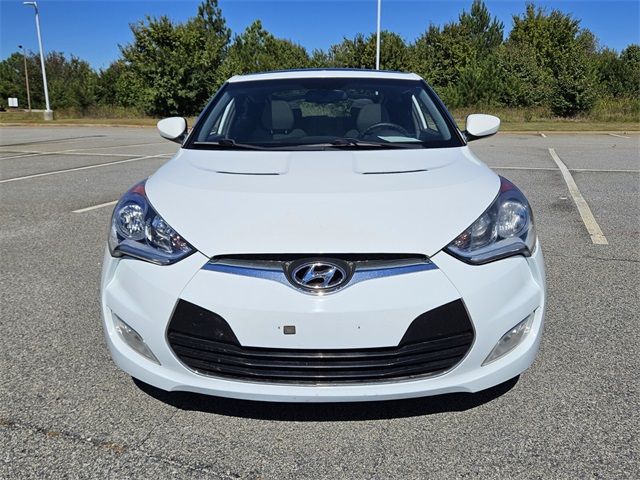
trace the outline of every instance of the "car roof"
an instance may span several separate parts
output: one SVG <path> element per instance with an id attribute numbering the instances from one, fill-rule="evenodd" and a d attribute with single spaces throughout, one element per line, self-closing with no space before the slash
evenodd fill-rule
<path id="1" fill-rule="evenodd" d="M 265 72 L 233 76 L 227 82 L 232 83 L 265 80 L 276 80 L 306 78 L 366 78 L 389 79 L 412 80 L 420 80 L 421 77 L 413 73 L 408 73 L 393 71 L 358 69 L 301 69 L 297 70 L 286 70 Z"/>

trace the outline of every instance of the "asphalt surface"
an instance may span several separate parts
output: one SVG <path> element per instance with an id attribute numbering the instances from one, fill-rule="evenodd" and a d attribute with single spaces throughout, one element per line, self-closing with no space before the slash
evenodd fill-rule
<path id="1" fill-rule="evenodd" d="M 640 138 L 635 133 L 618 137 L 605 134 L 500 135 L 471 144 L 474 151 L 488 164 L 521 187 L 533 205 L 547 266 L 548 306 L 543 344 L 535 364 L 516 381 L 473 395 L 455 395 L 379 403 L 311 405 L 254 403 L 179 393 L 168 394 L 133 381 L 112 363 L 103 338 L 99 309 L 99 275 L 111 206 L 73 212 L 116 200 L 130 185 L 152 173 L 176 151 L 177 145 L 161 140 L 153 129 L 129 128 L 0 127 L 0 286 L 0 478 L 460 478 L 638 478 L 640 409 L 638 396 L 640 345 L 638 331 L 640 260 Z M 568 168 L 609 244 L 594 245 L 549 148 L 553 148 Z"/>

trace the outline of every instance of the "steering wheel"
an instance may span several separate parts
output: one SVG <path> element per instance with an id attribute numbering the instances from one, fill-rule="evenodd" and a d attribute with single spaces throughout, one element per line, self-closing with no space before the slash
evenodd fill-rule
<path id="1" fill-rule="evenodd" d="M 363 137 L 372 134 L 373 131 L 383 129 L 387 129 L 394 130 L 400 133 L 405 136 L 409 137 L 411 136 L 407 130 L 400 125 L 388 122 L 382 122 L 371 125 L 360 135 Z"/>

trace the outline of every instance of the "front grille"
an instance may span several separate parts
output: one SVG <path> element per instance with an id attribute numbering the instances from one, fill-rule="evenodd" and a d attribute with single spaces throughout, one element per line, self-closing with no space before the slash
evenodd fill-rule
<path id="1" fill-rule="evenodd" d="M 170 323 L 167 336 L 170 346 L 182 362 L 197 373 L 225 378 L 254 381 L 308 383 L 319 384 L 328 383 L 382 381 L 409 377 L 434 375 L 447 371 L 461 361 L 471 347 L 474 337 L 472 326 L 462 302 L 457 300 L 420 315 L 410 325 L 398 346 L 393 347 L 350 349 L 325 349 L 319 350 L 246 347 L 241 346 L 227 322 L 219 315 L 180 299 Z"/>

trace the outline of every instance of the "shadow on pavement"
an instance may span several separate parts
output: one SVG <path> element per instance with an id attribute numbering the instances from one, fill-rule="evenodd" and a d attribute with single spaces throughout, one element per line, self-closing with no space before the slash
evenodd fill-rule
<path id="1" fill-rule="evenodd" d="M 239 400 L 186 392 L 166 392 L 133 378 L 134 383 L 145 393 L 162 402 L 183 410 L 262 420 L 289 421 L 350 421 L 373 420 L 410 417 L 469 410 L 489 402 L 503 395 L 515 386 L 520 377 L 516 377 L 508 381 L 486 390 L 472 394 L 468 393 L 457 393 L 403 400 L 343 403 L 286 403 Z"/>

